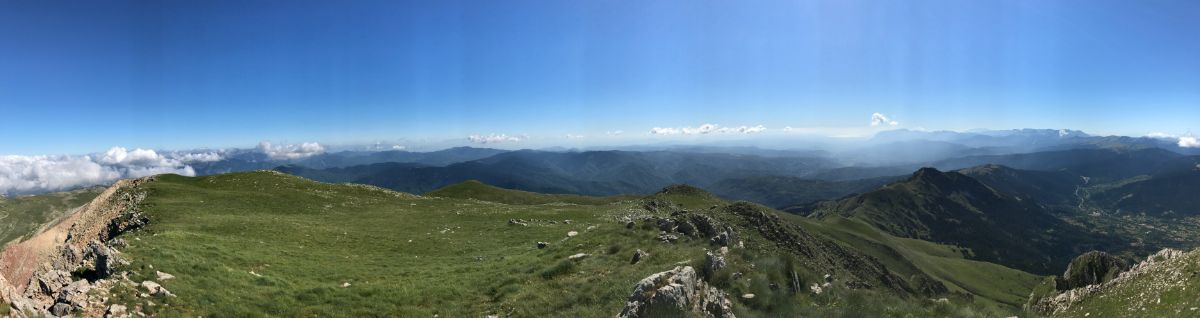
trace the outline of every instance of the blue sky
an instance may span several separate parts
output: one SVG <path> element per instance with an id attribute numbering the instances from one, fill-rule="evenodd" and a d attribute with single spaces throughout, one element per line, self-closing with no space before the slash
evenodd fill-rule
<path id="1" fill-rule="evenodd" d="M 467 136 L 497 134 L 568 143 L 567 134 L 598 138 L 620 129 L 628 141 L 657 138 L 647 133 L 653 127 L 694 127 L 707 122 L 728 127 L 764 125 L 773 134 L 788 126 L 816 135 L 862 134 L 886 127 L 940 129 L 1072 128 L 1103 134 L 1187 133 L 1200 128 L 1200 1 L 1189 1 L 687 1 L 4 1 L 0 2 L 0 154 L 55 154 L 99 151 L 115 145 L 164 149 L 251 146 L 264 139 L 283 142 L 368 143 L 378 140 L 467 140 Z M 884 113 L 898 125 L 869 126 L 872 113 Z"/>

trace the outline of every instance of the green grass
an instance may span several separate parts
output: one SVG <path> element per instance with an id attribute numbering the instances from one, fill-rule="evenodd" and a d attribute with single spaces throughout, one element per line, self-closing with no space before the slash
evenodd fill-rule
<path id="1" fill-rule="evenodd" d="M 507 189 L 491 186 L 474 180 L 447 186 L 427 193 L 424 196 L 448 198 L 473 199 L 515 205 L 533 205 L 557 203 L 565 203 L 585 205 L 601 205 L 630 200 L 637 197 L 627 196 L 598 197 L 564 194 L 546 194 Z"/>
<path id="2" fill-rule="evenodd" d="M 126 238 L 132 245 L 125 249 L 140 279 L 148 279 L 157 269 L 179 277 L 161 283 L 179 297 L 170 299 L 163 313 L 191 316 L 411 316 L 473 317 L 493 313 L 520 316 L 574 316 L 607 317 L 619 312 L 634 283 L 647 275 L 672 268 L 674 263 L 702 258 L 704 242 L 686 242 L 670 245 L 654 240 L 655 232 L 625 229 L 615 216 L 636 208 L 634 203 L 594 206 L 573 205 L 547 206 L 506 205 L 474 200 L 427 198 L 358 186 L 323 184 L 272 173 L 258 172 L 191 178 L 167 175 L 148 185 L 149 196 L 144 205 L 152 224 Z M 629 258 L 636 247 L 652 254 L 640 264 L 629 265 Z M 564 259 L 578 252 L 592 255 L 568 266 Z M 528 227 L 507 225 L 513 217 L 532 221 Z M 606 253 L 614 243 L 625 247 L 623 253 Z M 552 243 L 546 250 L 536 249 L 537 240 Z M 582 234 L 568 239 L 567 231 L 578 231 Z"/>
<path id="3" fill-rule="evenodd" d="M 8 198 L 0 198 L 0 244 L 4 244 L 27 237 L 44 225 L 66 214 L 75 208 L 86 204 L 102 192 L 105 188 L 93 187 L 73 191 L 53 193 L 39 195 Z"/>
<path id="4" fill-rule="evenodd" d="M 480 199 L 423 197 L 364 186 L 319 183 L 270 172 L 250 172 L 193 178 L 167 175 L 143 186 L 149 194 L 142 207 L 151 220 L 145 229 L 125 234 L 134 281 L 153 280 L 155 270 L 170 273 L 178 278 L 159 282 L 179 297 L 149 299 L 157 304 L 144 310 L 163 316 L 325 316 L 478 317 L 494 313 L 506 317 L 611 317 L 621 310 L 635 283 L 646 276 L 682 265 L 700 266 L 709 241 L 684 239 L 674 244 L 657 241 L 658 231 L 638 226 L 626 229 L 623 216 L 662 213 L 645 211 L 645 199 L 594 204 L 527 204 L 543 198 L 510 191 L 519 198 L 502 200 L 523 204 L 502 204 Z M 819 281 L 821 273 L 804 269 L 798 257 L 773 252 L 754 231 L 742 229 L 748 247 L 735 249 L 728 256 L 730 266 L 708 279 L 732 295 L 738 317 L 874 317 L 995 316 L 1008 312 L 984 302 L 955 301 L 945 304 L 890 294 L 886 291 L 841 289 L 814 296 L 806 286 L 797 294 L 784 287 L 791 272 L 805 282 Z M 903 246 L 900 257 L 932 258 L 912 261 L 914 271 L 934 263 L 946 271 L 940 279 L 955 275 L 985 275 L 970 270 L 1004 270 L 951 259 L 952 250 L 880 236 L 863 238 L 878 231 L 861 231 L 854 237 Z M 699 210 L 724 202 L 709 195 L 678 187 L 651 197 L 647 200 Z M 148 304 L 135 289 L 118 287 L 111 300 L 131 306 Z M 632 253 L 638 248 L 651 254 L 636 265 L 629 264 Z M 806 228 L 821 228 L 821 224 L 786 215 Z M 525 219 L 530 226 L 508 225 L 508 219 Z M 566 260 L 570 254 L 590 254 L 581 260 Z M 538 240 L 551 243 L 547 249 L 536 249 Z M 757 295 L 750 300 L 738 297 L 746 292 Z M 984 288 L 971 280 L 961 285 Z M 580 235 L 567 238 L 568 231 L 578 231 Z M 734 280 L 734 271 L 745 274 Z M 827 233 L 852 230 L 840 228 Z"/>

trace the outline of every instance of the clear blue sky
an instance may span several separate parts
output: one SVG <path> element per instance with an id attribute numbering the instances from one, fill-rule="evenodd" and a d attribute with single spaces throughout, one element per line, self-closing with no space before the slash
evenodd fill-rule
<path id="1" fill-rule="evenodd" d="M 713 123 L 727 126 L 866 127 L 872 113 L 883 113 L 908 128 L 948 129 L 995 128 L 1069 128 L 1107 134 L 1185 133 L 1200 126 L 1200 1 L 1047 1 L 554 1 L 214 1 L 0 1 L 0 154 L 85 153 L 115 146 L 169 148 L 248 146 L 260 140 L 350 142 L 386 139 L 465 139 L 467 135 L 498 133 L 535 136 L 598 135 L 618 129 L 640 136 L 653 127 L 679 127 Z"/>

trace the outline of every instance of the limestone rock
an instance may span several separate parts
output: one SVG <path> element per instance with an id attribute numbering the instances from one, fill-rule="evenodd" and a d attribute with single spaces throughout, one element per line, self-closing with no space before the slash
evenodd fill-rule
<path id="1" fill-rule="evenodd" d="M 704 271 L 706 277 L 712 277 L 718 271 L 726 267 L 727 263 L 723 253 L 718 252 L 708 251 L 706 253 Z"/>
<path id="2" fill-rule="evenodd" d="M 156 276 L 159 281 L 163 281 L 173 279 L 175 278 L 175 276 L 171 274 L 159 271 L 156 271 Z"/>
<path id="3" fill-rule="evenodd" d="M 695 270 L 689 266 L 675 268 L 669 271 L 657 273 L 645 278 L 637 283 L 623 310 L 617 317 L 623 318 L 644 317 L 702 317 L 713 318 L 734 317 L 732 310 L 732 304 L 726 293 L 710 286 L 699 278 Z"/>

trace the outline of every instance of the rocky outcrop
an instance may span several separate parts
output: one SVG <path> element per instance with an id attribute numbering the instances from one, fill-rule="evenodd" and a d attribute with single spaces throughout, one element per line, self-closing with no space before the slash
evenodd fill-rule
<path id="1" fill-rule="evenodd" d="M 153 177 L 118 181 L 87 204 L 58 220 L 50 227 L 28 239 L 6 247 L 0 259 L 0 292 L 17 312 L 28 312 L 43 316 L 58 316 L 92 312 L 102 314 L 106 307 L 89 308 L 99 304 L 95 290 L 104 290 L 116 284 L 118 266 L 125 263 L 115 246 L 124 246 L 121 242 L 111 243 L 118 235 L 144 226 L 150 220 L 140 211 L 140 204 L 147 194 L 138 187 L 154 178 Z M 73 277 L 71 273 L 79 273 L 79 277 Z"/>
<path id="2" fill-rule="evenodd" d="M 709 285 L 700 278 L 691 266 L 673 268 L 669 271 L 653 274 L 637 283 L 623 310 L 617 317 L 624 318 L 647 317 L 707 317 L 712 318 L 735 317 L 732 311 L 732 303 L 725 292 Z"/>
<path id="3" fill-rule="evenodd" d="M 738 246 L 741 241 L 733 227 L 724 224 L 708 216 L 687 210 L 672 211 L 669 217 L 652 216 L 644 219 L 646 226 L 655 228 L 660 231 L 659 239 L 665 242 L 674 242 L 681 238 L 700 239 L 707 240 L 712 244 L 720 246 Z"/>
<path id="4" fill-rule="evenodd" d="M 1122 272 L 1128 269 L 1129 265 L 1123 260 L 1117 257 L 1104 252 L 1097 251 L 1093 251 L 1081 255 L 1072 260 L 1062 277 L 1062 281 L 1056 285 L 1061 290 L 1065 290 L 1083 287 L 1090 285 L 1105 283 L 1115 278 Z"/>
<path id="5" fill-rule="evenodd" d="M 1137 297 L 1122 300 L 1125 309 L 1135 312 L 1142 310 L 1149 304 L 1157 304 L 1163 301 L 1158 295 L 1166 291 L 1182 288 L 1187 289 L 1186 284 L 1194 273 L 1188 273 L 1183 269 L 1188 262 L 1193 262 L 1200 257 L 1197 251 L 1187 253 L 1172 249 L 1164 249 L 1154 254 L 1108 281 L 1052 293 L 1047 295 L 1031 294 L 1031 298 L 1025 306 L 1026 310 L 1049 316 L 1063 313 L 1092 297 L 1103 297 L 1107 293 L 1132 288 L 1136 290 Z M 1064 279 L 1056 279 L 1054 284 L 1062 283 Z"/>
<path id="6" fill-rule="evenodd" d="M 725 256 L 728 250 L 727 246 L 715 251 L 707 251 L 705 260 L 704 271 L 705 277 L 713 277 L 716 272 L 726 267 L 727 263 Z"/>

